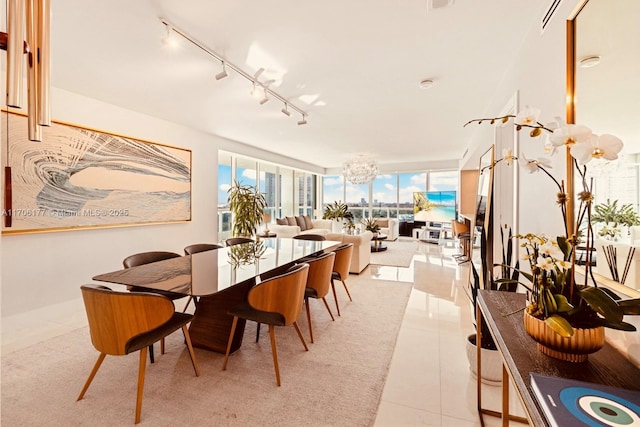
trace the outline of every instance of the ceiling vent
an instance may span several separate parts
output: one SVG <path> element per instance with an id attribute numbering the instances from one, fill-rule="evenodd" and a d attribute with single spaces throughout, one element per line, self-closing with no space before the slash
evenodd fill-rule
<path id="1" fill-rule="evenodd" d="M 549 25 L 552 19 L 563 0 L 552 0 L 551 4 L 546 10 L 542 18 L 541 25 L 541 33 L 543 33 L 548 25 Z"/>
<path id="2" fill-rule="evenodd" d="M 427 9 L 430 10 L 444 8 L 449 6 L 453 4 L 455 0 L 427 0 Z"/>

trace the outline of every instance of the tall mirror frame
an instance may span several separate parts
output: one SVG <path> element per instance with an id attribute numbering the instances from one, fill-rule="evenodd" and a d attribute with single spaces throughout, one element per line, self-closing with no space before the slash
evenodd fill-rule
<path id="1" fill-rule="evenodd" d="M 576 123 L 576 118 L 580 113 L 578 74 L 578 62 L 582 59 L 578 57 L 578 45 L 580 37 L 584 38 L 585 27 L 581 26 L 580 15 L 587 6 L 603 0 L 582 0 L 577 5 L 573 12 L 566 22 L 566 38 L 567 42 L 566 49 L 566 121 L 571 124 Z M 567 223 L 571 228 L 575 223 L 574 219 L 575 207 L 575 182 L 573 160 L 567 148 L 566 155 L 566 191 L 569 196 L 567 207 Z M 596 280 L 617 292 L 636 298 L 640 297 L 640 291 L 624 285 L 594 273 Z M 607 129 L 607 131 L 615 134 L 621 129 Z M 617 101 L 608 99 L 609 104 Z M 613 7 L 614 5 L 607 3 L 607 7 Z M 627 52 L 628 55 L 634 55 L 634 52 Z M 568 233 L 572 233 L 576 230 L 570 229 Z"/>

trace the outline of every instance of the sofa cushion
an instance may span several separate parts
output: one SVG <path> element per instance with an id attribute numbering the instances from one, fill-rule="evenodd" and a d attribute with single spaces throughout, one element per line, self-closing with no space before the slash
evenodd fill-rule
<path id="1" fill-rule="evenodd" d="M 379 219 L 375 219 L 376 224 L 381 227 L 387 228 L 389 225 L 389 220 L 386 218 L 377 218 Z"/>
<path id="2" fill-rule="evenodd" d="M 295 226 L 298 225 L 296 220 L 295 217 L 286 217 L 287 223 L 288 223 L 287 225 Z"/>
<path id="3" fill-rule="evenodd" d="M 277 219 L 276 220 L 276 224 L 281 225 L 288 225 L 288 222 L 286 218 L 279 218 Z"/>
<path id="4" fill-rule="evenodd" d="M 300 227 L 301 231 L 305 231 L 307 229 L 305 221 L 303 217 L 301 216 L 296 216 L 295 219 L 298 226 Z"/>
<path id="5" fill-rule="evenodd" d="M 313 224 L 312 220 L 309 215 L 305 215 L 303 216 L 305 223 L 307 231 L 308 230 L 313 228 Z"/>

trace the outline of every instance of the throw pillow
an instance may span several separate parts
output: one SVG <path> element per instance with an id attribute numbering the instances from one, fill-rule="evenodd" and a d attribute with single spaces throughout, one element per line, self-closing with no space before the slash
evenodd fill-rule
<path id="1" fill-rule="evenodd" d="M 307 228 L 306 229 L 306 224 L 304 218 L 301 216 L 296 216 L 295 218 L 298 226 L 299 226 L 301 231 L 305 231 Z"/>
<path id="2" fill-rule="evenodd" d="M 307 231 L 308 230 L 313 229 L 313 224 L 311 219 L 309 215 L 305 215 L 303 216 L 305 223 Z"/>
<path id="3" fill-rule="evenodd" d="M 295 217 L 286 217 L 287 223 L 287 225 L 294 226 L 298 225 L 297 224 Z"/>
<path id="4" fill-rule="evenodd" d="M 276 224 L 281 225 L 288 225 L 287 219 L 285 218 L 279 218 L 277 219 L 276 220 Z"/>
<path id="5" fill-rule="evenodd" d="M 376 219 L 376 223 L 382 228 L 386 228 L 389 226 L 387 218 L 378 218 L 380 219 Z"/>

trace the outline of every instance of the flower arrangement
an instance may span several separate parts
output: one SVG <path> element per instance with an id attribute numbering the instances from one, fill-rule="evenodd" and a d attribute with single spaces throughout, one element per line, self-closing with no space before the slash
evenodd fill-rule
<path id="1" fill-rule="evenodd" d="M 574 327 L 587 328 L 600 326 L 629 331 L 636 330 L 634 326 L 623 321 L 624 314 L 640 314 L 640 300 L 622 300 L 610 291 L 597 285 L 591 273 L 589 262 L 586 267 L 584 282 L 578 283 L 575 274 L 576 249 L 579 239 L 578 234 L 584 229 L 587 252 L 593 245 L 593 235 L 591 207 L 593 202 L 592 181 L 587 176 L 587 163 L 594 159 L 616 160 L 623 146 L 622 141 L 613 135 L 595 135 L 585 125 L 563 124 L 557 118 L 555 123 L 544 125 L 539 122 L 540 109 L 526 107 L 519 114 L 486 119 L 476 119 L 465 123 L 506 123 L 512 118 L 516 130 L 530 129 L 529 135 L 534 138 L 546 132 L 550 135 L 545 144 L 545 152 L 553 155 L 563 147 L 570 153 L 573 167 L 578 172 L 582 190 L 577 194 L 578 204 L 574 223 L 568 224 L 568 198 L 563 181 L 556 179 L 549 171 L 551 164 L 548 158 L 528 159 L 523 155 L 518 158 L 509 150 L 505 151 L 503 157 L 493 163 L 492 167 L 501 162 L 510 165 L 517 161 L 530 173 L 543 172 L 552 180 L 557 188 L 557 202 L 563 216 L 565 235 L 553 239 L 543 235 L 521 234 L 513 237 L 520 240 L 525 253 L 523 257 L 528 263 L 531 272 L 520 271 L 521 275 L 529 280 L 530 284 L 520 283 L 529 290 L 530 295 L 526 309 L 530 315 L 542 320 L 554 331 L 564 338 L 574 334 Z M 500 265 L 504 268 L 518 268 Z"/>

